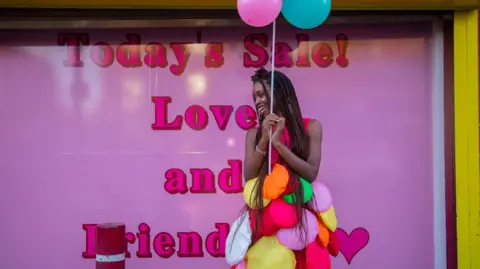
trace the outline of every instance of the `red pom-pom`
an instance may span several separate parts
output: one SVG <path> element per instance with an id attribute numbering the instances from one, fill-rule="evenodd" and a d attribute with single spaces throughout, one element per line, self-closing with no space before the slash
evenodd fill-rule
<path id="1" fill-rule="evenodd" d="M 293 228 L 298 224 L 298 220 L 295 206 L 287 203 L 280 198 L 271 201 L 271 202 L 265 210 L 272 220 L 274 224 L 280 228 Z"/>
<path id="2" fill-rule="evenodd" d="M 306 269 L 330 269 L 331 265 L 330 256 L 327 249 L 320 246 L 316 240 L 315 240 L 307 246 L 306 251 Z"/>
<path id="3" fill-rule="evenodd" d="M 282 195 L 285 195 L 293 193 L 295 189 L 299 184 L 299 180 L 298 177 L 293 177 L 290 175 L 289 181 L 287 185 L 285 190 Z"/>
<path id="4" fill-rule="evenodd" d="M 290 184 L 288 184 L 285 190 L 282 195 L 285 195 L 290 194 L 294 192 L 294 187 Z"/>
<path id="5" fill-rule="evenodd" d="M 305 250 L 302 250 L 298 251 L 293 251 L 295 255 L 296 260 L 296 264 L 295 269 L 307 269 L 306 264 L 306 255 Z"/>
<path id="6" fill-rule="evenodd" d="M 340 245 L 339 244 L 339 240 L 337 235 L 336 232 L 331 232 L 330 235 L 330 239 L 329 243 L 327 247 L 330 254 L 331 255 L 335 257 L 339 254 Z"/>
<path id="7" fill-rule="evenodd" d="M 254 241 L 256 241 L 262 236 L 270 236 L 276 234 L 276 233 L 279 229 L 275 224 L 272 219 L 270 214 L 269 214 L 268 210 L 264 209 L 262 210 L 261 211 L 260 218 L 261 222 L 258 229 L 256 238 L 254 238 Z M 249 213 L 250 217 L 250 225 L 253 233 L 254 230 L 255 232 L 255 222 L 256 220 L 254 214 L 253 209 L 250 209 Z"/>

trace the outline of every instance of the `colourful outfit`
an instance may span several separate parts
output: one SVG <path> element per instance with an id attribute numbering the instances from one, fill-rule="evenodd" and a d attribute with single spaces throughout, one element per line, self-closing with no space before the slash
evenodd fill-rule
<path id="1" fill-rule="evenodd" d="M 304 229 L 299 229 L 297 215 L 294 204 L 295 197 L 292 193 L 294 184 L 289 184 L 292 178 L 283 161 L 276 150 L 272 148 L 272 172 L 265 177 L 262 191 L 263 201 L 263 209 L 259 207 L 251 197 L 257 186 L 257 178 L 249 180 L 244 187 L 244 199 L 249 208 L 248 212 L 237 219 L 232 225 L 226 244 L 226 259 L 228 264 L 237 269 L 331 269 L 330 255 L 337 256 L 339 251 L 338 240 L 335 234 L 337 222 L 330 193 L 325 185 L 317 181 L 312 184 L 301 178 L 294 180 L 300 183 L 303 189 L 303 198 L 305 205 L 315 197 L 312 203 L 314 209 L 303 207 Z M 252 239 L 252 232 L 255 227 L 254 210 L 260 209 L 261 213 L 258 236 Z M 290 148 L 290 137 L 286 128 L 280 141 Z M 307 131 L 310 119 L 303 119 L 304 126 Z"/>

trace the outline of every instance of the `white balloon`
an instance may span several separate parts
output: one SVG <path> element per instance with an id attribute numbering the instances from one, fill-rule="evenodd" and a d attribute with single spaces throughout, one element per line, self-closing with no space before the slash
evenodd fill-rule
<path id="1" fill-rule="evenodd" d="M 227 263 L 231 266 L 235 265 L 242 261 L 245 257 L 251 242 L 252 231 L 250 225 L 250 220 L 248 211 L 245 212 L 231 225 L 229 233 L 226 240 L 226 245 L 225 254 Z"/>

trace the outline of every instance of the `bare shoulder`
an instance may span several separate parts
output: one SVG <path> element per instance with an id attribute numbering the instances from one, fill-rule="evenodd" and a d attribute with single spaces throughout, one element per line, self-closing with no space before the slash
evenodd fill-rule
<path id="1" fill-rule="evenodd" d="M 311 137 L 320 137 L 322 136 L 323 128 L 321 122 L 315 119 L 311 119 L 308 123 L 308 135 Z"/>

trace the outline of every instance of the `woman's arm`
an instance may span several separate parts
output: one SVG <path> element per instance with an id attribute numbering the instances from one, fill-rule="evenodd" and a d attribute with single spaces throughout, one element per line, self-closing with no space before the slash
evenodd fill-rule
<path id="1" fill-rule="evenodd" d="M 289 166 L 306 180 L 312 182 L 316 180 L 318 173 L 321 157 L 322 133 L 322 126 L 320 122 L 313 119 L 309 121 L 308 129 L 309 143 L 309 155 L 307 161 L 303 160 L 297 156 L 287 147 L 283 143 L 279 142 L 275 142 L 273 145 L 277 150 L 279 154 L 286 162 Z"/>
<path id="2" fill-rule="evenodd" d="M 243 170 L 246 181 L 254 178 L 258 176 L 264 160 L 264 155 L 257 151 L 255 142 L 258 129 L 252 128 L 247 131 L 246 138 L 246 144 L 245 142 L 246 147 L 245 151 L 244 168 Z M 259 140 L 258 149 L 263 152 L 267 152 L 268 143 L 268 139 L 263 138 Z"/>

